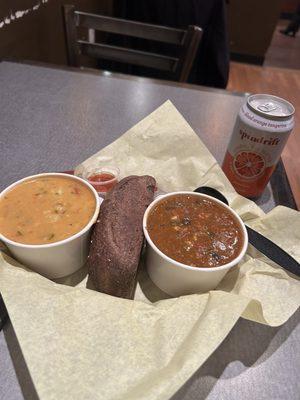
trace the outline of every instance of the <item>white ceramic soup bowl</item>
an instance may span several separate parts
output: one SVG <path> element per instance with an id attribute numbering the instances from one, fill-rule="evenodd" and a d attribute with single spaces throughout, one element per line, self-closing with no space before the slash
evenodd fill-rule
<path id="1" fill-rule="evenodd" d="M 46 277 L 51 279 L 56 278 L 60 278 L 71 274 L 78 270 L 85 263 L 88 256 L 91 228 L 96 221 L 99 213 L 100 204 L 100 200 L 94 188 L 86 181 L 76 176 L 62 173 L 43 173 L 24 178 L 14 183 L 1 192 L 0 198 L 13 188 L 19 184 L 30 179 L 48 176 L 52 176 L 65 177 L 72 180 L 79 181 L 85 185 L 93 194 L 95 199 L 95 211 L 92 217 L 86 226 L 79 232 L 63 240 L 48 244 L 23 244 L 10 240 L 0 233 L 0 238 L 7 246 L 13 256 L 24 265 Z"/>
<path id="2" fill-rule="evenodd" d="M 146 256 L 146 265 L 149 276 L 156 286 L 166 293 L 174 297 L 183 295 L 206 292 L 215 289 L 227 272 L 239 263 L 245 254 L 248 244 L 248 237 L 246 229 L 241 219 L 235 211 L 220 201 L 204 194 L 185 191 L 173 192 L 159 197 L 150 204 L 145 212 L 143 220 L 143 230 L 147 241 Z M 160 201 L 178 194 L 187 194 L 203 198 L 207 198 L 225 208 L 236 218 L 241 227 L 244 242 L 241 250 L 237 257 L 229 263 L 216 267 L 209 267 L 205 268 L 193 267 L 176 261 L 164 254 L 152 241 L 147 229 L 147 222 L 148 216 L 151 211 Z"/>

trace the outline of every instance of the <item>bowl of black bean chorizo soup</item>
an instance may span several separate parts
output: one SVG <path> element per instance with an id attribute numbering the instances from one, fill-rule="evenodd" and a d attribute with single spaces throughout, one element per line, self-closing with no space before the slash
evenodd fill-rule
<path id="1" fill-rule="evenodd" d="M 49 278 L 59 278 L 71 274 L 84 265 L 88 255 L 91 229 L 99 214 L 100 200 L 94 188 L 86 181 L 78 177 L 60 173 L 45 173 L 24 178 L 12 184 L 0 194 L 0 238 L 7 246 L 15 258 L 33 270 Z"/>
<path id="2" fill-rule="evenodd" d="M 146 258 L 147 271 L 151 279 L 161 290 L 172 296 L 177 296 L 196 293 L 202 293 L 216 288 L 219 283 L 228 271 L 239 263 L 244 256 L 248 245 L 248 238 L 246 229 L 241 219 L 235 211 L 220 201 L 204 194 L 183 191 L 170 193 L 157 198 L 149 206 L 144 215 L 143 228 L 147 243 Z"/>

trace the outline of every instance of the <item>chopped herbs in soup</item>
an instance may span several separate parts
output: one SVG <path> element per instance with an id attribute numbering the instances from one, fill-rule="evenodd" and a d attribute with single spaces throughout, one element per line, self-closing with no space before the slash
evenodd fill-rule
<path id="1" fill-rule="evenodd" d="M 186 265 L 196 267 L 217 267 L 228 263 L 237 257 L 241 251 L 244 242 L 242 229 L 238 220 L 229 210 L 212 200 L 195 195 L 183 194 L 173 195 L 158 202 L 149 213 L 147 221 L 147 229 L 150 237 L 153 242 L 164 254 L 177 261 Z"/>
<path id="2" fill-rule="evenodd" d="M 61 176 L 47 176 L 43 177 L 39 177 L 24 181 L 14 187 L 3 195 L 0 200 L 0 233 L 9 239 L 20 243 L 29 244 L 46 244 L 59 241 L 67 238 L 82 230 L 89 222 L 95 211 L 96 203 L 93 192 L 84 184 L 74 179 Z"/>

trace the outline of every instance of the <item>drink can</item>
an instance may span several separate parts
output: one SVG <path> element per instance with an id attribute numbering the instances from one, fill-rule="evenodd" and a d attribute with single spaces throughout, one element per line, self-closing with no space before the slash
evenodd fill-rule
<path id="1" fill-rule="evenodd" d="M 241 107 L 239 112 L 222 166 L 223 170 L 238 193 L 246 197 L 255 198 L 261 195 L 271 176 L 274 170 L 289 136 L 294 126 L 294 119 L 293 115 L 295 110 L 292 104 L 285 100 L 276 96 L 265 94 L 255 94 L 248 97 L 246 102 Z"/>

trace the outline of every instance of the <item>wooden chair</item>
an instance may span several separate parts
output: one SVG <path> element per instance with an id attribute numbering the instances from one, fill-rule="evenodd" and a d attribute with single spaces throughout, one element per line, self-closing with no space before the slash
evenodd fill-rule
<path id="1" fill-rule="evenodd" d="M 187 30 L 171 28 L 163 26 L 154 25 L 99 15 L 76 11 L 74 5 L 63 5 L 63 12 L 68 60 L 69 66 L 79 66 L 79 55 L 87 55 L 94 58 L 103 59 L 152 68 L 160 70 L 172 72 L 175 79 L 181 82 L 186 82 L 188 78 L 200 41 L 202 34 L 202 29 L 196 26 L 189 25 Z M 124 47 L 120 47 L 101 43 L 94 43 L 83 40 L 78 40 L 77 33 L 77 27 L 82 27 L 99 31 L 145 39 L 179 46 L 179 57 L 173 57 L 155 53 L 146 52 Z"/>

